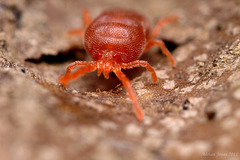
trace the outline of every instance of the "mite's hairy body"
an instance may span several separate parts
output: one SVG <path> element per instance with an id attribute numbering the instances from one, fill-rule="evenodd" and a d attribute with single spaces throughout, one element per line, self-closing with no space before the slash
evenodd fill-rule
<path id="1" fill-rule="evenodd" d="M 85 33 L 84 44 L 87 51 L 94 60 L 99 60 L 98 53 L 101 52 L 105 52 L 112 51 L 118 57 L 117 62 L 122 64 L 122 62 L 127 63 L 139 59 L 144 51 L 146 45 L 147 39 L 149 36 L 149 25 L 147 20 L 142 16 L 132 11 L 124 10 L 112 10 L 104 12 L 93 21 L 86 30 Z"/>
<path id="2" fill-rule="evenodd" d="M 146 61 L 138 60 L 142 54 L 154 45 L 158 45 L 174 67 L 175 62 L 164 44 L 162 40 L 154 40 L 161 27 L 164 23 L 169 22 L 176 21 L 178 17 L 169 17 L 158 22 L 151 35 L 150 34 L 149 23 L 145 17 L 133 11 L 121 9 L 115 9 L 113 10 L 109 10 L 104 12 L 91 22 L 89 14 L 85 9 L 83 13 L 84 25 L 87 26 L 86 30 L 81 29 L 71 30 L 69 34 L 78 34 L 82 37 L 84 44 L 86 50 L 93 60 L 89 62 L 77 61 L 69 65 L 65 74 L 61 77 L 59 81 L 65 88 L 69 81 L 76 79 L 80 75 L 96 70 L 98 70 L 98 77 L 102 73 L 108 80 L 109 76 L 109 72 L 114 72 L 116 75 L 127 89 L 129 96 L 133 103 L 134 109 L 139 120 L 143 120 L 143 113 L 136 96 L 132 88 L 129 80 L 121 70 L 141 66 L 146 67 L 148 71 L 152 73 L 153 82 L 157 82 L 157 78 L 154 70 Z M 78 70 L 72 73 L 70 71 L 76 67 L 80 67 Z"/>

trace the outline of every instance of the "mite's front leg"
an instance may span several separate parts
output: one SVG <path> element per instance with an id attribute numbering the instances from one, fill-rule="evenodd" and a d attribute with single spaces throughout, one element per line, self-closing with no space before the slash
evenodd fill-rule
<path id="1" fill-rule="evenodd" d="M 137 97 L 132 88 L 131 84 L 129 80 L 126 76 L 121 70 L 120 67 L 119 69 L 115 69 L 114 71 L 116 75 L 122 83 L 126 88 L 128 92 L 129 96 L 132 101 L 134 108 L 134 110 L 138 119 L 141 121 L 144 119 L 144 116 L 141 106 L 139 105 Z"/>
<path id="2" fill-rule="evenodd" d="M 155 71 L 147 61 L 139 60 L 138 60 L 131 62 L 127 63 L 123 63 L 121 64 L 121 68 L 126 69 L 127 69 L 140 66 L 143 67 L 144 67 L 152 74 L 152 78 L 155 83 L 157 82 L 157 77 Z"/>
<path id="3" fill-rule="evenodd" d="M 69 81 L 76 79 L 78 76 L 87 72 L 89 72 L 93 69 L 89 67 L 93 65 L 91 65 L 91 62 L 77 61 L 75 62 L 74 62 L 68 65 L 67 69 L 64 75 L 59 78 L 59 83 L 63 85 L 65 88 L 68 82 L 69 84 Z M 76 72 L 72 73 L 70 72 L 76 67 L 81 67 L 83 68 L 79 68 Z M 82 71 L 79 71 L 80 70 Z"/>

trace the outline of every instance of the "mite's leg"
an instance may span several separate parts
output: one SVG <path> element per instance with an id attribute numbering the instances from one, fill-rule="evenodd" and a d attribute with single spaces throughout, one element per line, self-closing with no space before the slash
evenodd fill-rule
<path id="1" fill-rule="evenodd" d="M 152 78 L 155 83 L 157 81 L 157 77 L 155 72 L 154 70 L 148 62 L 141 60 L 137 60 L 129 63 L 123 63 L 121 64 L 121 68 L 126 69 L 127 69 L 140 66 L 144 67 L 152 74 Z"/>
<path id="2" fill-rule="evenodd" d="M 69 31 L 68 34 L 73 35 L 80 35 L 80 36 L 83 40 L 84 34 L 84 28 L 90 24 L 91 22 L 91 18 L 88 10 L 86 9 L 85 10 L 84 8 L 83 13 L 82 19 L 83 23 L 82 27 L 78 28 L 80 29 L 74 29 Z"/>
<path id="3" fill-rule="evenodd" d="M 155 38 L 159 32 L 162 26 L 168 23 L 175 22 L 179 19 L 178 18 L 177 16 L 172 16 L 165 18 L 158 21 L 158 22 L 154 28 L 151 35 L 150 39 L 155 39 Z"/>
<path id="4" fill-rule="evenodd" d="M 137 97 L 132 88 L 131 84 L 129 80 L 126 76 L 120 69 L 118 69 L 114 70 L 114 71 L 116 75 L 126 88 L 128 92 L 129 96 L 132 101 L 136 115 L 139 120 L 142 121 L 144 117 L 142 110 L 142 109 L 139 104 L 137 98 Z"/>
<path id="5" fill-rule="evenodd" d="M 77 78 L 78 76 L 88 72 L 90 72 L 96 69 L 95 65 L 92 64 L 92 62 L 85 62 L 81 61 L 78 61 L 74 62 L 69 65 L 68 66 L 65 74 L 59 78 L 59 83 L 61 83 L 65 88 L 68 82 L 73 80 Z M 72 72 L 70 71 L 76 67 L 83 67 L 81 68 L 80 68 L 76 71 L 74 73 L 70 73 Z"/>
<path id="6" fill-rule="evenodd" d="M 84 36 L 84 30 L 79 28 L 80 29 L 75 29 L 68 31 L 68 34 L 71 35 L 79 35 L 83 40 Z"/>
<path id="7" fill-rule="evenodd" d="M 151 48 L 152 46 L 156 45 L 160 47 L 164 55 L 165 54 L 167 56 L 169 61 L 171 62 L 172 66 L 175 66 L 175 61 L 172 56 L 168 49 L 166 47 L 163 41 L 159 40 L 155 40 L 155 38 L 159 32 L 161 28 L 164 24 L 172 22 L 176 22 L 178 19 L 178 17 L 176 16 L 171 16 L 160 20 L 156 25 L 154 28 L 152 33 L 147 43 L 145 50 L 145 52 Z"/>
<path id="8" fill-rule="evenodd" d="M 155 40 L 151 39 L 153 40 L 149 40 L 146 46 L 145 52 L 146 51 L 150 48 L 155 45 L 159 46 L 161 49 L 163 54 L 165 54 L 173 67 L 175 67 L 175 61 L 170 52 L 167 48 L 162 40 Z"/>
<path id="9" fill-rule="evenodd" d="M 82 19 L 83 19 L 84 24 L 83 28 L 84 27 L 88 26 L 91 22 L 92 21 L 91 18 L 89 11 L 86 9 L 83 10 L 83 15 Z"/>

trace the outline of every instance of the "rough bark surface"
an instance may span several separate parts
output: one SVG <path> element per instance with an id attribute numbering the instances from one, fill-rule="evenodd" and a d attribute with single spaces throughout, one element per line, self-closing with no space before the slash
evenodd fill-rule
<path id="1" fill-rule="evenodd" d="M 102 1 L 94 0 L 90 1 L 84 0 L 1 0 L 0 5 L 0 150 L 0 159 L 37 160 L 49 159 L 54 160 L 79 159 L 104 160 L 121 159 L 137 160 L 182 159 L 210 159 L 215 160 L 232 159 L 240 159 L 240 15 L 240 0 L 180 0 L 147 0 L 114 1 L 106 0 Z M 146 15 L 153 26 L 160 18 L 172 15 L 179 15 L 180 22 L 164 26 L 157 38 L 164 40 L 177 62 L 177 67 L 173 68 L 157 46 L 152 49 L 141 58 L 146 60 L 155 68 L 158 78 L 158 82 L 154 84 L 149 73 L 144 69 L 132 69 L 125 72 L 130 79 L 134 89 L 144 110 L 145 118 L 143 124 L 137 120 L 132 110 L 132 106 L 125 89 L 113 74 L 106 80 L 103 76 L 97 77 L 97 72 L 89 73 L 80 77 L 65 89 L 57 83 L 59 76 L 64 73 L 67 66 L 70 62 L 77 60 L 89 61 L 91 59 L 84 50 L 79 37 L 66 35 L 67 31 L 80 26 L 83 8 L 88 8 L 93 18 L 105 9 L 113 7 L 128 7 Z"/>

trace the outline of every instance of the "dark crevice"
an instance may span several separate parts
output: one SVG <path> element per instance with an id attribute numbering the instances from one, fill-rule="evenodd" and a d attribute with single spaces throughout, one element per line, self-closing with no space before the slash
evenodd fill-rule
<path id="1" fill-rule="evenodd" d="M 164 40 L 166 39 L 163 40 L 166 46 L 170 52 L 174 51 L 179 45 L 173 41 L 169 40 Z"/>
<path id="2" fill-rule="evenodd" d="M 38 58 L 29 58 L 24 61 L 35 63 L 37 64 L 45 62 L 45 63 L 52 64 L 57 64 L 67 62 L 78 60 L 85 60 L 86 54 L 86 52 L 84 50 L 77 47 L 73 47 L 68 50 L 64 51 L 60 51 L 57 55 L 48 55 L 42 54 L 42 56 Z"/>
<path id="3" fill-rule="evenodd" d="M 216 112 L 212 107 L 208 107 L 205 112 L 206 116 L 209 121 L 214 120 L 214 119 L 216 116 Z"/>
<path id="4" fill-rule="evenodd" d="M 35 58 L 29 58 L 25 60 L 25 61 L 37 64 L 43 63 L 52 64 L 59 64 L 67 62 L 72 62 L 77 60 L 88 61 L 87 58 L 87 54 L 85 50 L 76 46 L 75 46 L 71 48 L 70 49 L 58 52 L 56 55 L 49 55 L 43 54 L 39 57 Z M 96 73 L 92 73 L 85 76 L 83 78 L 86 82 L 90 78 L 97 78 L 97 83 L 98 84 L 96 84 L 91 81 L 87 84 L 88 91 L 94 91 L 98 88 L 102 91 L 107 91 L 112 90 L 115 86 L 119 84 L 120 82 L 114 74 L 110 74 L 110 77 L 111 81 L 107 80 L 102 76 L 98 77 L 96 75 Z M 131 81 L 134 77 L 138 77 L 141 73 L 146 71 L 146 69 L 141 67 L 137 68 L 124 70 L 123 71 L 127 76 Z M 172 51 L 178 46 L 174 43 L 175 42 L 170 41 L 164 41 L 171 52 Z M 152 55 L 146 54 L 145 57 L 152 57 Z M 146 60 L 148 59 L 143 59 Z"/>
<path id="5" fill-rule="evenodd" d="M 42 54 L 42 56 L 38 58 L 29 58 L 24 61 L 35 63 L 40 63 L 44 62 L 50 64 L 54 64 L 61 63 L 69 61 L 80 60 L 85 60 L 87 55 L 85 50 L 81 48 L 77 47 L 73 47 L 65 51 L 61 51 L 56 55 L 48 55 Z M 171 52 L 177 48 L 178 46 L 175 42 L 171 41 L 168 41 L 164 40 L 166 46 L 169 50 Z"/>
<path id="6" fill-rule="evenodd" d="M 159 46 L 155 45 L 154 48 L 158 49 L 158 51 L 152 51 L 154 52 L 148 51 L 148 52 L 143 54 L 141 58 L 143 60 L 147 61 L 150 65 L 155 66 L 160 65 L 158 64 L 162 64 L 165 62 L 163 61 L 168 62 L 167 58 L 162 52 L 161 48 Z M 164 38 L 163 42 L 165 43 L 166 47 L 170 52 L 172 55 L 173 53 L 173 51 L 178 47 L 180 47 L 178 46 L 180 45 L 175 42 L 171 40 L 165 40 Z"/>

